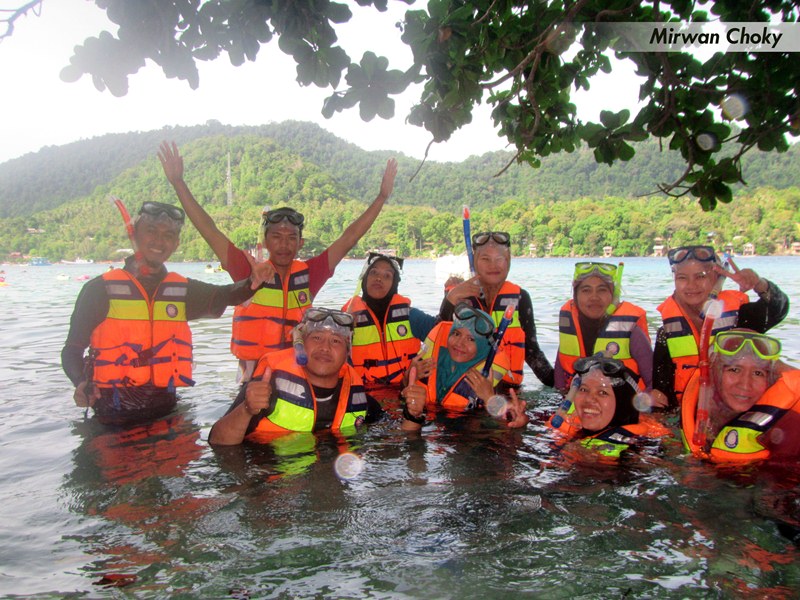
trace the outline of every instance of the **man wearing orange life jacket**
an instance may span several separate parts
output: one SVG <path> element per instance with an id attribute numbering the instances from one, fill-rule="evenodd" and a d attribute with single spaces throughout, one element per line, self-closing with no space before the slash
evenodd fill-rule
<path id="1" fill-rule="evenodd" d="M 664 395 L 663 402 L 671 407 L 679 407 L 687 382 L 697 369 L 699 350 L 699 336 L 706 304 L 714 292 L 720 288 L 726 276 L 739 285 L 739 291 L 727 290 L 718 293 L 718 299 L 723 305 L 722 315 L 714 321 L 712 336 L 734 327 L 750 328 L 762 334 L 782 321 L 788 312 L 789 298 L 773 283 L 761 277 L 751 269 L 739 269 L 730 261 L 734 272 L 725 271 L 713 247 L 708 246 L 685 246 L 670 250 L 668 256 L 675 282 L 675 292 L 658 307 L 664 322 L 657 332 L 653 361 L 653 380 L 654 396 Z M 754 290 L 759 296 L 758 302 L 750 302 L 746 292 Z"/>
<path id="2" fill-rule="evenodd" d="M 362 378 L 366 389 L 378 397 L 388 394 L 396 396 L 401 387 L 403 376 L 420 349 L 421 342 L 435 324 L 436 319 L 411 306 L 410 300 L 397 292 L 401 277 L 402 259 L 370 252 L 360 278 L 361 296 L 355 295 L 341 309 L 354 315 L 355 321 L 351 363 Z"/>
<path id="3" fill-rule="evenodd" d="M 304 243 L 303 233 L 304 215 L 291 208 L 263 209 L 261 231 L 270 266 L 274 269 L 274 278 L 269 278 L 247 306 L 237 307 L 234 318 L 230 351 L 240 360 L 240 381 L 247 381 L 262 354 L 291 346 L 291 334 L 317 293 L 332 274 L 339 263 L 369 229 L 392 192 L 397 168 L 397 160 L 391 159 L 387 162 L 379 193 L 373 202 L 322 254 L 303 261 L 297 260 L 297 256 Z M 175 143 L 162 142 L 159 157 L 168 180 L 173 187 L 187 215 L 217 256 L 221 265 L 235 280 L 247 277 L 251 269 L 246 252 L 238 248 L 221 232 L 208 214 L 196 201 L 183 178 L 184 172 L 183 160 Z"/>
<path id="4" fill-rule="evenodd" d="M 555 368 L 555 387 L 565 393 L 569 386 L 574 373 L 573 365 L 579 358 L 605 351 L 610 343 L 615 343 L 619 351 L 612 357 L 620 360 L 634 373 L 642 390 L 649 390 L 652 386 L 652 349 L 645 311 L 632 303 L 619 300 L 619 289 L 622 267 L 609 263 L 581 262 L 576 264 L 573 280 L 573 297 L 561 307 L 559 322 L 559 347 Z"/>
<path id="5" fill-rule="evenodd" d="M 439 317 L 444 321 L 452 320 L 454 305 L 464 301 L 490 314 L 496 326 L 500 323 L 507 306 L 513 302 L 516 306 L 512 321 L 505 333 L 501 347 L 511 360 L 511 369 L 499 388 L 505 390 L 511 387 L 518 388 L 522 382 L 524 363 L 528 364 L 538 379 L 545 385 L 552 387 L 554 383 L 553 368 L 541 349 L 536 336 L 536 328 L 531 299 L 527 291 L 507 280 L 510 267 L 510 235 L 505 232 L 482 232 L 471 236 L 476 276 L 456 286 L 448 292 L 440 308 Z"/>
<path id="6" fill-rule="evenodd" d="M 313 307 L 306 312 L 300 325 L 304 349 L 302 360 L 294 348 L 266 354 L 260 359 L 251 381 L 243 385 L 238 396 L 225 415 L 216 422 L 209 435 L 209 443 L 216 445 L 237 445 L 243 442 L 266 443 L 290 432 L 313 432 L 325 430 L 345 433 L 356 430 L 362 423 L 377 420 L 382 413 L 379 404 L 365 393 L 361 380 L 353 367 L 347 364 L 354 322 L 353 316 L 342 311 Z"/>
<path id="7" fill-rule="evenodd" d="M 164 263 L 177 248 L 184 214 L 180 208 L 156 202 L 144 202 L 134 225 L 135 256 L 127 258 L 124 269 L 113 269 L 90 281 L 83 287 L 76 302 L 62 356 L 62 364 L 66 374 L 76 387 L 74 398 L 78 406 L 92 407 L 101 423 L 120 424 L 157 418 L 171 412 L 177 401 L 176 388 L 192 385 L 192 337 L 187 321 L 203 317 L 219 317 L 227 306 L 238 304 L 250 297 L 266 275 L 265 267 L 255 266 L 251 277 L 236 284 L 217 286 L 183 277 L 166 269 Z M 91 361 L 86 368 L 83 352 L 91 346 Z"/>
<path id="8" fill-rule="evenodd" d="M 800 370 L 790 369 L 779 361 L 781 345 L 778 339 L 748 330 L 738 328 L 719 333 L 715 338 L 710 363 L 712 400 L 705 420 L 698 406 L 702 386 L 699 376 L 692 377 L 687 385 L 681 409 L 681 421 L 684 446 L 693 454 L 720 463 L 745 463 L 767 460 L 786 460 L 795 464 L 800 454 Z"/>

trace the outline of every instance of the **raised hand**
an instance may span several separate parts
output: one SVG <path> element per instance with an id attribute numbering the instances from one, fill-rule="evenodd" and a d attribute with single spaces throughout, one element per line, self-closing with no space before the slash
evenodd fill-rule
<path id="1" fill-rule="evenodd" d="M 163 141 L 159 147 L 158 157 L 161 163 L 166 176 L 168 180 L 173 186 L 178 182 L 182 181 L 184 173 L 184 168 L 183 159 L 180 154 L 177 146 L 174 142 L 170 143 Z"/>
<path id="2" fill-rule="evenodd" d="M 242 405 L 247 413 L 252 416 L 256 416 L 263 410 L 268 408 L 272 390 L 271 379 L 272 372 L 268 367 L 260 380 L 253 380 L 248 383 L 245 393 L 245 400 Z"/>
<path id="3" fill-rule="evenodd" d="M 768 285 L 756 272 L 751 269 L 744 269 L 740 270 L 733 261 L 732 259 L 729 259 L 729 263 L 733 271 L 729 271 L 716 264 L 713 265 L 714 270 L 718 275 L 722 275 L 732 280 L 738 284 L 741 292 L 746 292 L 754 289 L 759 293 L 763 293 L 768 289 Z M 763 289 L 756 289 L 758 287 Z"/>
<path id="4" fill-rule="evenodd" d="M 478 276 L 475 276 L 455 286 L 447 295 L 447 300 L 455 306 L 460 302 L 472 297 L 480 297 L 481 291 L 480 281 Z"/>
<path id="5" fill-rule="evenodd" d="M 506 427 L 511 428 L 517 428 L 524 427 L 529 423 L 530 419 L 526 412 L 527 405 L 525 400 L 518 398 L 514 389 L 512 387 L 509 391 L 510 397 L 507 403 L 507 418 Z"/>
<path id="6" fill-rule="evenodd" d="M 262 262 L 258 261 L 245 251 L 244 253 L 251 267 L 251 273 L 250 277 L 251 281 L 251 289 L 256 290 L 264 283 L 273 281 L 275 276 L 275 269 L 273 263 L 266 261 Z"/>
<path id="7" fill-rule="evenodd" d="M 386 200 L 390 197 L 393 191 L 394 183 L 397 172 L 398 165 L 396 159 L 393 158 L 388 160 L 383 176 L 379 192 L 379 196 Z"/>

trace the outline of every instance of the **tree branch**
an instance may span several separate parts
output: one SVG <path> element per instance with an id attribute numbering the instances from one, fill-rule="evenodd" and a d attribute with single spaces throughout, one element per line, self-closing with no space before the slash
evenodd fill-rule
<path id="1" fill-rule="evenodd" d="M 15 9 L 0 9 L 0 13 L 11 13 L 10 16 L 0 18 L 0 24 L 5 23 L 6 29 L 4 33 L 0 34 L 0 41 L 11 36 L 14 30 L 14 22 L 20 17 L 26 14 L 29 10 L 34 9 L 34 14 L 39 17 L 40 12 L 35 11 L 38 6 L 39 10 L 41 7 L 42 0 L 32 0 Z"/>

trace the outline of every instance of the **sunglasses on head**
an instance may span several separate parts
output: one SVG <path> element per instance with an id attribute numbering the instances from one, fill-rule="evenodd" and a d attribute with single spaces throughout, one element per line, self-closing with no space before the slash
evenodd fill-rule
<path id="1" fill-rule="evenodd" d="M 185 219 L 185 214 L 182 209 L 172 205 L 158 202 L 148 201 L 143 203 L 138 214 L 151 216 L 157 218 L 163 214 L 172 220 L 183 224 Z"/>
<path id="2" fill-rule="evenodd" d="M 459 321 L 465 322 L 475 318 L 475 332 L 485 337 L 489 337 L 494 332 L 495 326 L 491 318 L 475 309 L 466 303 L 461 303 L 455 307 L 454 314 Z"/>
<path id="3" fill-rule="evenodd" d="M 713 262 L 717 261 L 717 257 L 716 252 L 712 246 L 698 245 L 696 246 L 685 246 L 669 250 L 667 255 L 670 265 L 678 264 L 688 259 L 693 259 L 702 262 Z"/>
<path id="4" fill-rule="evenodd" d="M 751 350 L 760 358 L 766 360 L 776 360 L 780 357 L 781 347 L 780 341 L 774 338 L 755 332 L 727 331 L 716 334 L 714 342 L 714 351 L 725 356 L 734 356 L 743 350 L 745 345 L 749 345 Z"/>
<path id="5" fill-rule="evenodd" d="M 500 245 L 506 246 L 510 246 L 510 234 L 506 232 L 499 232 L 494 231 L 490 232 L 484 232 L 478 233 L 472 236 L 472 243 L 473 249 L 484 245 L 491 240 Z"/>
<path id="6" fill-rule="evenodd" d="M 310 322 L 322 322 L 328 318 L 331 318 L 335 324 L 352 329 L 354 325 L 354 317 L 352 314 L 338 310 L 325 308 L 314 307 L 307 309 L 304 315 L 304 320 Z"/>
<path id="7" fill-rule="evenodd" d="M 609 263 L 597 262 L 580 262 L 575 265 L 573 280 L 577 279 L 582 276 L 590 274 L 596 271 L 599 274 L 614 278 L 618 269 L 617 265 Z"/>
<path id="8" fill-rule="evenodd" d="M 267 211 L 268 212 L 263 213 L 262 226 L 266 227 L 270 224 L 275 224 L 287 219 L 293 226 L 302 227 L 304 220 L 304 216 L 296 210 L 286 207 L 276 209 Z"/>

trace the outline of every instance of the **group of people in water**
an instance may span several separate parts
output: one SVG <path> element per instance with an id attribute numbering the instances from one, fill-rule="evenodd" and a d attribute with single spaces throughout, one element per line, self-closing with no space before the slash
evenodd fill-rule
<path id="1" fill-rule="evenodd" d="M 192 385 L 192 340 L 188 320 L 220 316 L 227 306 L 235 306 L 230 349 L 239 360 L 240 393 L 209 433 L 210 444 L 266 443 L 288 432 L 347 431 L 395 412 L 402 429 L 415 432 L 437 415 L 487 411 L 507 428 L 523 428 L 529 423 L 526 401 L 519 396 L 525 363 L 543 384 L 558 389 L 565 399 L 548 423 L 555 432 L 611 458 L 666 431 L 654 414 L 679 410 L 685 447 L 699 456 L 722 462 L 794 458 L 800 455 L 800 375 L 780 361 L 781 342 L 765 333 L 787 316 L 789 299 L 775 284 L 720 258 L 712 246 L 677 247 L 667 253 L 675 284 L 674 293 L 658 307 L 663 322 L 652 345 L 644 309 L 619 298 L 623 265 L 586 261 L 575 264 L 572 296 L 559 311 L 559 350 L 552 365 L 538 344 L 532 302 L 528 291 L 509 281 L 511 236 L 506 232 L 486 231 L 470 236 L 475 276 L 448 286 L 437 316 L 423 313 L 400 293 L 403 259 L 379 254 L 368 256 L 354 296 L 341 307 L 314 306 L 314 297 L 375 220 L 392 192 L 398 163 L 389 159 L 376 199 L 323 253 L 307 260 L 296 258 L 303 246 L 304 215 L 291 208 L 264 209 L 260 238 L 269 260 L 259 261 L 232 243 L 195 199 L 185 182 L 183 160 L 175 144 L 163 142 L 157 155 L 182 207 L 158 202 L 144 202 L 133 225 L 135 252 L 124 265 L 86 283 L 77 299 L 62 357 L 63 368 L 75 387 L 75 404 L 92 408 L 100 422 L 118 425 L 160 417 L 174 410 L 178 388 Z M 164 264 L 176 248 L 187 215 L 235 283 L 213 286 L 167 271 Z M 726 278 L 738 284 L 739 291 L 721 289 Z"/>

